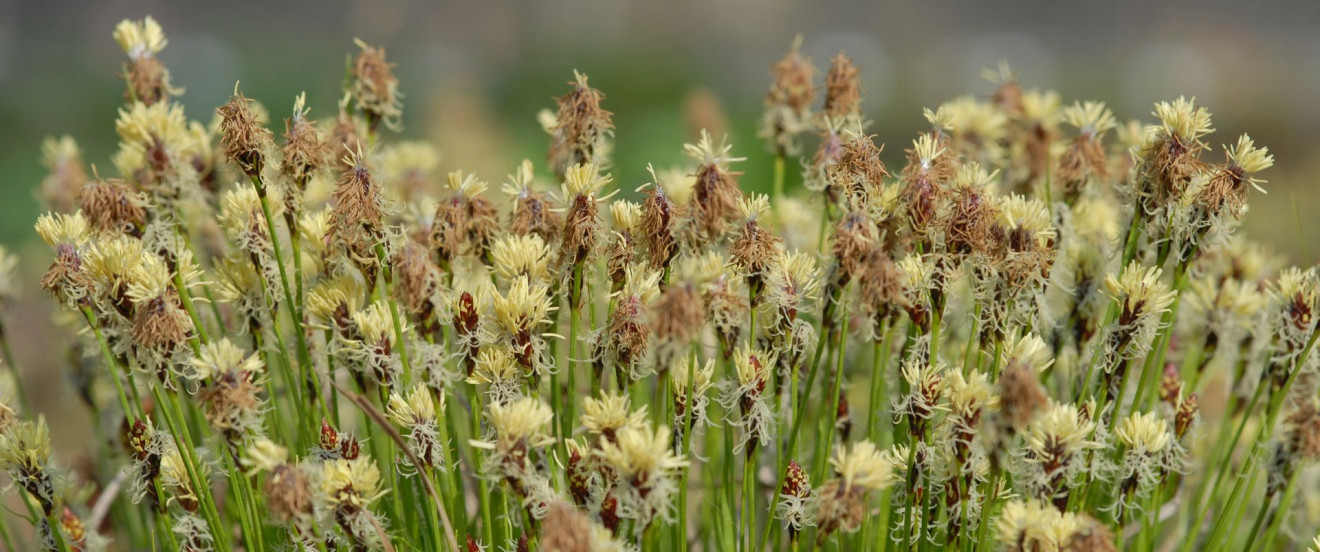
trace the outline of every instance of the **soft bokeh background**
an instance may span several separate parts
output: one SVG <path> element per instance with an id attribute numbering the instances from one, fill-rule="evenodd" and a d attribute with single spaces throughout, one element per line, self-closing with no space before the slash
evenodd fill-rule
<path id="1" fill-rule="evenodd" d="M 744 186 L 766 187 L 770 163 L 754 135 L 770 66 L 802 32 L 806 50 L 824 70 L 830 56 L 844 48 L 863 69 L 867 113 L 892 165 L 924 122 L 919 111 L 961 94 L 991 92 L 978 70 L 1006 59 L 1020 72 L 1023 86 L 1056 88 L 1065 98 L 1106 100 L 1120 118 L 1148 117 L 1153 102 L 1191 94 L 1215 113 L 1214 146 L 1247 132 L 1275 152 L 1279 164 L 1267 174 L 1269 195 L 1253 194 L 1245 231 L 1305 265 L 1320 254 L 1320 195 L 1313 187 L 1320 162 L 1320 2 L 1181 2 L 1158 5 L 1146 1 L 1064 2 L 793 2 L 786 0 L 573 0 L 441 3 L 418 0 L 190 1 L 182 2 L 103 0 L 93 2 L 0 0 L 0 242 L 24 256 L 24 300 L 6 322 L 32 392 L 46 405 L 59 404 L 58 380 L 43 331 L 49 306 L 34 283 L 49 256 L 30 230 L 38 212 L 33 191 L 42 176 L 38 146 L 45 135 L 74 134 L 88 159 L 110 172 L 116 110 L 122 102 L 122 84 L 116 76 L 124 56 L 109 35 L 116 21 L 151 14 L 161 22 L 171 42 L 161 57 L 187 92 L 182 99 L 191 118 L 207 119 L 240 79 L 247 94 L 265 103 L 277 120 L 286 116 L 295 93 L 306 89 L 314 116 L 332 115 L 353 37 L 384 45 L 397 66 L 405 97 L 405 136 L 434 139 L 444 154 L 443 171 L 462 167 L 496 183 L 522 158 L 543 159 L 545 143 L 534 115 L 565 90 L 574 68 L 588 72 L 617 118 L 616 179 L 627 189 L 644 182 L 647 161 L 662 167 L 679 161 L 694 118 L 725 126 L 739 154 L 746 155 Z"/>

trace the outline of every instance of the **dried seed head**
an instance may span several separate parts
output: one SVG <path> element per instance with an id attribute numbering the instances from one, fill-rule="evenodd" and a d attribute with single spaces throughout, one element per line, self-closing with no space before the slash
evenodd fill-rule
<path id="1" fill-rule="evenodd" d="M 1000 401 L 1000 411 L 1013 429 L 1020 430 L 1026 428 L 1040 411 L 1048 404 L 1048 397 L 1038 381 L 1035 371 L 1024 365 L 1014 365 L 1006 368 L 998 382 Z"/>
<path id="2" fill-rule="evenodd" d="M 799 35 L 794 41 L 788 53 L 771 67 L 773 79 L 765 101 L 765 110 L 760 135 L 766 142 L 771 151 L 779 155 L 795 154 L 800 146 L 796 136 L 810 127 L 810 109 L 816 95 L 814 80 L 817 71 L 809 59 L 799 53 L 803 38 Z"/>
<path id="3" fill-rule="evenodd" d="M 355 59 L 351 71 L 352 82 L 350 88 L 350 92 L 356 105 L 366 116 L 369 128 L 373 133 L 381 122 L 395 131 L 400 128 L 399 122 L 402 112 L 402 95 L 398 90 L 399 81 L 392 72 L 394 64 L 387 61 L 384 47 L 371 47 L 361 40 L 355 38 L 354 43 L 362 50 Z"/>
<path id="4" fill-rule="evenodd" d="M 56 212 L 69 213 L 77 209 L 82 187 L 88 178 L 83 165 L 82 156 L 76 141 L 68 135 L 57 138 L 48 136 L 42 143 L 42 161 L 48 172 L 42 180 L 40 187 L 40 195 L 47 208 Z"/>
<path id="5" fill-rule="evenodd" d="M 934 219 L 946 193 L 945 186 L 955 173 L 953 154 L 946 149 L 947 138 L 943 135 L 923 134 L 915 141 L 912 149 L 907 150 L 907 164 L 902 173 L 903 188 L 900 197 L 907 220 L 913 231 L 922 236 L 929 225 Z"/>
<path id="6" fill-rule="evenodd" d="M 695 243 L 703 243 L 721 238 L 728 221 L 738 214 L 737 201 L 741 194 L 736 178 L 740 173 L 728 171 L 729 163 L 744 161 L 746 158 L 729 156 L 732 146 L 723 141 L 716 146 L 709 134 L 703 131 L 698 144 L 685 144 L 684 149 L 689 156 L 698 161 L 699 165 L 695 175 L 696 181 L 693 192 L 693 202 L 688 210 L 691 223 L 697 234 L 693 238 Z"/>
<path id="7" fill-rule="evenodd" d="M 824 111 L 827 116 L 835 118 L 849 118 L 858 119 L 861 115 L 861 96 L 862 88 L 860 78 L 860 70 L 842 51 L 831 60 L 831 66 L 826 77 L 826 96 L 824 104 Z"/>
<path id="8" fill-rule="evenodd" d="M 1313 461 L 1320 458 L 1320 415 L 1313 401 L 1307 400 L 1302 402 L 1300 407 L 1290 414 L 1286 420 L 1285 445 L 1287 451 L 1305 461 Z"/>
<path id="9" fill-rule="evenodd" d="M 850 133 L 851 137 L 843 142 L 833 164 L 826 166 L 826 174 L 831 186 L 829 192 L 834 195 L 846 199 L 848 208 L 859 211 L 866 211 L 874 204 L 879 203 L 883 192 L 883 180 L 890 175 L 880 157 L 883 150 L 883 145 L 877 145 L 871 135 L 859 135 Z"/>
<path id="10" fill-rule="evenodd" d="M 371 250 L 378 241 L 383 230 L 386 211 L 386 201 L 381 188 L 368 167 L 366 155 L 359 149 L 343 157 L 344 169 L 331 195 L 333 203 L 330 220 L 331 235 L 340 243 L 347 245 L 353 255 L 374 258 L 375 252 Z"/>
<path id="11" fill-rule="evenodd" d="M 591 164 L 578 164 L 567 169 L 562 190 L 563 195 L 570 202 L 565 220 L 561 258 L 561 262 L 576 265 L 582 263 L 592 252 L 597 244 L 601 223 L 599 212 L 599 203 L 605 199 L 598 195 L 602 188 L 613 180 L 609 174 L 600 174 L 598 166 Z"/>
<path id="12" fill-rule="evenodd" d="M 283 161 L 281 165 L 281 172 L 295 187 L 299 191 L 305 191 L 307 184 L 316 173 L 328 166 L 331 158 L 329 149 L 321 137 L 315 121 L 308 118 L 304 92 L 296 97 L 292 115 L 285 119 L 284 147 L 282 147 Z M 295 202 L 292 206 L 296 207 L 301 202 Z"/>
<path id="13" fill-rule="evenodd" d="M 590 87 L 586 75 L 575 71 L 575 80 L 568 83 L 574 87 L 572 91 L 557 100 L 558 111 L 547 128 L 551 135 L 551 142 L 548 157 L 559 179 L 565 180 L 570 167 L 583 164 L 605 167 L 609 166 L 609 140 L 613 134 L 612 113 L 601 109 L 600 104 L 605 96 L 600 91 Z"/>
<path id="14" fill-rule="evenodd" d="M 115 179 L 88 181 L 82 188 L 79 200 L 80 208 L 95 230 L 102 233 L 136 235 L 147 223 L 146 198 L 136 192 L 121 180 Z"/>
<path id="15" fill-rule="evenodd" d="M 543 530 L 540 540 L 540 547 L 547 552 L 591 552 L 595 550 L 592 546 L 592 525 L 589 518 L 567 503 L 557 501 L 549 504 L 545 519 L 540 523 Z"/>
<path id="16" fill-rule="evenodd" d="M 236 84 L 233 96 L 229 102 L 217 109 L 221 117 L 220 129 L 221 133 L 221 142 L 224 148 L 226 157 L 236 164 L 249 178 L 258 178 L 264 166 L 266 159 L 273 147 L 271 132 L 263 126 L 262 122 Z"/>
<path id="17" fill-rule="evenodd" d="M 821 542 L 837 531 L 848 533 L 856 531 L 865 519 L 867 507 L 865 490 L 861 488 L 850 488 L 838 479 L 831 479 L 815 491 L 815 510 L 814 517 L 819 532 L 816 541 Z"/>
<path id="18" fill-rule="evenodd" d="M 677 230 L 677 221 L 682 214 L 682 207 L 674 202 L 653 167 L 648 164 L 648 171 L 652 174 L 653 183 L 649 186 L 642 204 L 638 228 L 647 252 L 647 259 L 653 269 L 666 269 L 678 251 Z"/>
<path id="19" fill-rule="evenodd" d="M 277 522 L 303 528 L 313 517 L 313 504 L 310 478 L 297 465 L 281 464 L 273 469 L 264 486 L 268 508 Z"/>
<path id="20" fill-rule="evenodd" d="M 1007 62 L 1001 61 L 995 69 L 985 68 L 981 70 L 981 77 L 998 86 L 992 97 L 993 104 L 1005 112 L 1015 114 L 1022 112 L 1023 93 L 1018 83 L 1018 75 Z"/>
<path id="21" fill-rule="evenodd" d="M 516 235 L 536 234 L 547 244 L 552 243 L 558 238 L 563 226 L 562 218 L 556 211 L 550 198 L 547 194 L 533 190 L 532 186 L 534 178 L 533 167 L 530 160 L 524 160 L 515 173 L 508 176 L 509 182 L 502 187 L 503 191 L 514 199 L 509 227 L 509 231 Z"/>
<path id="22" fill-rule="evenodd" d="M 1107 525 L 1085 514 L 1079 514 L 1080 526 L 1072 535 L 1062 550 L 1064 552 L 1118 552 L 1119 550 L 1114 542 L 1114 536 Z"/>

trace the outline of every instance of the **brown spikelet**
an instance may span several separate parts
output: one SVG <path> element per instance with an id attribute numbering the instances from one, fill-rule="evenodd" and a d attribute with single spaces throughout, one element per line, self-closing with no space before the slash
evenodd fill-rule
<path id="1" fill-rule="evenodd" d="M 162 354 L 168 354 L 187 341 L 192 335 L 194 329 L 191 318 L 180 306 L 176 293 L 172 290 L 141 305 L 135 311 L 130 334 L 138 345 Z"/>
<path id="2" fill-rule="evenodd" d="M 666 343 L 687 343 L 697 336 L 704 324 L 703 311 L 700 297 L 693 285 L 687 282 L 680 282 L 665 288 L 664 293 L 653 304 L 650 324 L 655 337 L 660 341 Z"/>
<path id="3" fill-rule="evenodd" d="M 661 186 L 655 185 L 649 189 L 642 203 L 639 225 L 640 231 L 647 255 L 647 259 L 651 267 L 658 270 L 668 267 L 678 250 L 675 228 L 676 221 L 681 214 L 681 210 L 669 197 Z"/>
<path id="4" fill-rule="evenodd" d="M 296 184 L 298 191 L 305 191 L 308 182 L 314 174 L 326 166 L 331 157 L 326 144 L 322 139 L 314 121 L 307 118 L 305 113 L 295 112 L 293 116 L 285 119 L 284 145 L 282 149 L 283 157 L 281 172 L 290 182 Z"/>
<path id="5" fill-rule="evenodd" d="M 834 163 L 827 166 L 826 173 L 831 185 L 831 193 L 837 196 L 848 197 L 852 209 L 864 209 L 872 198 L 878 196 L 883 185 L 883 180 L 891 176 L 881 158 L 883 146 L 875 143 L 872 136 L 868 135 L 844 142 L 840 146 Z"/>
<path id="6" fill-rule="evenodd" d="M 592 253 L 596 246 L 600 224 L 598 212 L 598 202 L 596 198 L 586 195 L 578 195 L 570 199 L 571 203 L 565 218 L 561 259 L 571 265 L 576 265 L 585 261 Z"/>
<path id="7" fill-rule="evenodd" d="M 45 203 L 52 211 L 62 213 L 71 213 L 77 209 L 82 188 L 88 180 L 88 176 L 84 167 L 81 157 L 76 155 L 59 156 L 49 160 L 48 172 L 40 184 L 41 196 Z"/>
<path id="8" fill-rule="evenodd" d="M 509 231 L 520 236 L 531 234 L 539 235 L 547 244 L 554 243 L 558 238 L 563 226 L 562 217 L 554 211 L 550 199 L 546 194 L 529 190 L 523 190 L 516 198 L 509 225 Z"/>
<path id="9" fill-rule="evenodd" d="M 1107 525 L 1099 522 L 1088 515 L 1082 514 L 1082 527 L 1073 533 L 1072 537 L 1066 542 L 1062 552 L 1119 552 L 1114 542 L 1114 537 Z"/>
<path id="10" fill-rule="evenodd" d="M 1175 416 L 1175 435 L 1180 439 L 1185 435 L 1198 415 L 1199 409 L 1199 399 L 1197 394 L 1193 393 L 1181 400 L 1178 404 Z"/>
<path id="11" fill-rule="evenodd" d="M 253 372 L 231 370 L 214 375 L 211 382 L 201 389 L 197 395 L 205 418 L 210 426 L 233 443 L 242 436 L 242 431 L 249 428 L 248 420 L 259 420 L 259 409 L 262 403 L 257 394 L 260 387 L 255 383 Z"/>
<path id="12" fill-rule="evenodd" d="M 356 241 L 378 236 L 384 224 L 384 200 L 381 190 L 366 164 L 365 155 L 359 150 L 343 158 L 345 169 L 341 174 L 331 195 L 333 206 L 331 213 L 331 231 L 338 238 L 352 245 L 360 245 Z M 365 245 L 369 247 L 374 246 L 374 241 Z"/>
<path id="13" fill-rule="evenodd" d="M 818 529 L 818 542 L 822 542 L 837 531 L 851 532 L 857 529 L 866 516 L 865 491 L 858 487 L 848 488 L 837 478 L 825 483 L 818 491 L 818 510 L 816 514 Z"/>
<path id="14" fill-rule="evenodd" d="M 133 58 L 129 61 L 124 63 L 122 75 L 127 85 L 125 92 L 125 100 L 131 102 L 135 100 L 149 106 L 162 101 L 168 101 L 172 95 L 178 95 L 183 91 L 171 85 L 170 73 L 163 63 L 153 55 L 142 55 Z"/>
<path id="15" fill-rule="evenodd" d="M 858 284 L 861 301 L 877 324 L 895 313 L 907 304 L 903 291 L 902 274 L 889 255 L 880 248 L 873 248 L 865 257 L 865 268 Z"/>
<path id="16" fill-rule="evenodd" d="M 601 108 L 601 101 L 605 98 L 604 94 L 588 85 L 588 76 L 577 72 L 575 80 L 568 83 L 573 86 L 572 90 L 557 100 L 557 112 L 555 125 L 551 129 L 552 139 L 548 154 L 549 159 L 558 179 L 562 181 L 569 168 L 578 164 L 592 164 L 603 169 L 607 166 L 601 148 L 613 132 L 612 113 Z"/>
<path id="17" fill-rule="evenodd" d="M 145 224 L 147 215 L 145 207 L 147 201 L 121 180 L 115 179 L 91 181 L 83 185 L 79 200 L 81 209 L 93 228 L 101 232 L 137 235 Z"/>
<path id="18" fill-rule="evenodd" d="M 546 516 L 542 523 L 543 531 L 541 542 L 541 548 L 547 552 L 591 552 L 591 523 L 587 517 L 572 506 L 563 502 L 552 502 L 549 506 Z"/>
<path id="19" fill-rule="evenodd" d="M 1308 400 L 1303 402 L 1286 420 L 1288 430 L 1286 436 L 1288 450 L 1309 461 L 1320 458 L 1320 414 L 1313 401 Z"/>
<path id="20" fill-rule="evenodd" d="M 1104 182 L 1109 176 L 1108 160 L 1099 136 L 1089 133 L 1084 133 L 1074 138 L 1059 160 L 1057 179 L 1066 201 L 1071 203 L 1080 197 L 1091 182 Z"/>
<path id="21" fill-rule="evenodd" d="M 702 241 L 717 240 L 722 237 L 728 222 L 738 214 L 737 201 L 742 195 L 735 177 L 742 174 L 738 172 L 731 172 L 716 163 L 705 163 L 697 169 L 694 189 L 693 202 L 689 210 L 691 219 L 700 234 L 698 239 Z"/>
<path id="22" fill-rule="evenodd" d="M 351 73 L 352 80 L 350 91 L 357 106 L 365 115 L 369 129 L 374 132 L 382 122 L 392 129 L 397 127 L 402 108 L 401 95 L 398 90 L 399 81 L 392 72 L 394 64 L 387 61 L 384 47 L 372 47 L 360 41 L 356 41 L 361 50 L 353 62 Z"/>
<path id="23" fill-rule="evenodd" d="M 745 223 L 735 237 L 729 249 L 733 262 L 745 275 L 754 301 L 759 300 L 764 285 L 767 270 L 775 261 L 779 251 L 778 247 L 782 240 L 773 234 L 770 229 L 760 225 L 756 219 L 752 218 Z"/>
<path id="24" fill-rule="evenodd" d="M 817 71 L 809 59 L 801 54 L 800 49 L 800 37 L 784 57 L 771 66 L 772 83 L 765 100 L 766 105 L 784 105 L 799 111 L 809 108 L 815 100 L 816 90 L 813 81 Z"/>
<path id="25" fill-rule="evenodd" d="M 972 188 L 959 188 L 951 192 L 947 206 L 948 210 L 943 219 L 943 224 L 945 231 L 945 245 L 952 252 L 962 254 L 987 251 L 995 243 L 992 232 L 995 220 L 995 209 L 993 205 L 993 198 L 988 197 L 980 191 Z"/>
<path id="26" fill-rule="evenodd" d="M 332 156 L 355 152 L 367 144 L 361 135 L 358 120 L 341 105 L 334 123 L 330 130 L 328 142 L 329 154 Z"/>
<path id="27" fill-rule="evenodd" d="M 1013 429 L 1020 430 L 1028 425 L 1038 412 L 1048 404 L 1048 398 L 1031 367 L 1015 364 L 1007 367 L 998 382 L 1000 397 L 1000 410 Z"/>
<path id="28" fill-rule="evenodd" d="M 396 283 L 394 291 L 401 304 L 424 334 L 430 335 L 438 331 L 439 322 L 435 315 L 435 300 L 441 284 L 440 280 L 441 272 L 432 261 L 425 248 L 410 238 L 395 256 L 392 267 Z"/>
<path id="29" fill-rule="evenodd" d="M 937 212 L 947 193 L 945 186 L 954 173 L 954 167 L 947 149 L 947 138 L 942 138 L 940 143 L 946 147 L 946 153 L 940 156 L 929 166 L 923 166 L 914 149 L 907 150 L 908 155 L 907 162 L 902 174 L 903 189 L 900 196 L 910 227 L 919 235 L 924 235 L 926 229 L 935 218 Z"/>
<path id="30" fill-rule="evenodd" d="M 280 524 L 292 524 L 299 527 L 311 519 L 313 512 L 312 494 L 309 479 L 297 466 L 283 464 L 274 468 L 266 482 L 264 488 L 267 500 L 267 508 Z"/>
<path id="31" fill-rule="evenodd" d="M 862 275 L 866 269 L 868 256 L 875 246 L 875 227 L 864 214 L 856 212 L 851 212 L 844 215 L 835 226 L 832 252 L 838 267 L 831 285 L 842 288 L 854 278 Z"/>
<path id="32" fill-rule="evenodd" d="M 826 96 L 824 104 L 825 114 L 830 117 L 840 117 L 859 116 L 861 112 L 861 93 L 860 70 L 842 51 L 832 59 L 831 66 L 826 77 Z"/>
<path id="33" fill-rule="evenodd" d="M 263 127 L 249 105 L 249 101 L 236 86 L 235 91 L 229 102 L 217 109 L 222 119 L 220 125 L 221 141 L 226 157 L 236 164 L 248 177 L 258 177 L 264 165 L 265 157 L 271 146 L 271 132 Z"/>

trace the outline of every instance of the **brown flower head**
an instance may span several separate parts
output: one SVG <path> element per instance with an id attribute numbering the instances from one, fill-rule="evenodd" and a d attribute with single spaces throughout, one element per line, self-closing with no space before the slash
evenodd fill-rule
<path id="1" fill-rule="evenodd" d="M 547 552 L 592 552 L 592 541 L 591 537 L 592 529 L 590 519 L 569 504 L 557 501 L 550 504 L 542 524 L 543 532 L 539 547 Z"/>
<path id="2" fill-rule="evenodd" d="M 366 155 L 359 149 L 343 157 L 344 169 L 331 195 L 333 203 L 330 219 L 331 235 L 338 241 L 349 246 L 350 252 L 356 256 L 374 257 L 372 249 L 382 235 L 385 218 L 385 200 L 382 190 L 368 168 Z"/>
<path id="3" fill-rule="evenodd" d="M 247 98 L 241 93 L 236 82 L 233 96 L 229 102 L 217 109 L 221 117 L 220 129 L 222 143 L 226 157 L 236 164 L 248 176 L 254 178 L 259 177 L 267 156 L 272 147 L 271 132 L 262 125 L 257 115 L 252 109 Z"/>
<path id="4" fill-rule="evenodd" d="M 613 134 L 612 113 L 601 108 L 600 103 L 605 97 L 603 93 L 589 86 L 587 75 L 575 71 L 575 80 L 568 83 L 573 86 L 572 90 L 557 100 L 557 112 L 550 127 L 551 141 L 548 157 L 559 180 L 565 180 L 570 167 L 582 164 L 588 164 L 608 169 L 609 140 Z"/>
<path id="5" fill-rule="evenodd" d="M 396 282 L 394 291 L 402 306 L 424 334 L 431 335 L 439 330 L 439 321 L 436 317 L 436 300 L 441 284 L 441 271 L 432 261 L 425 247 L 409 239 L 395 255 L 392 267 Z"/>
<path id="6" fill-rule="evenodd" d="M 900 195 L 909 225 L 918 236 L 924 236 L 928 227 L 935 219 L 936 214 L 947 193 L 945 186 L 954 175 L 955 171 L 953 156 L 947 149 L 947 136 L 941 134 L 930 133 L 921 135 L 915 142 L 912 149 L 907 150 L 907 164 L 902 173 L 902 191 Z"/>
<path id="7" fill-rule="evenodd" d="M 769 211 L 769 200 L 766 195 L 754 195 L 739 198 L 739 208 L 743 215 L 745 222 L 737 232 L 729 249 L 733 265 L 746 278 L 754 304 L 758 301 L 765 284 L 768 269 L 778 260 L 779 247 L 781 240 L 772 233 L 770 228 L 761 224 L 759 219 Z"/>
<path id="8" fill-rule="evenodd" d="M 430 241 L 444 267 L 464 254 L 473 254 L 485 259 L 498 225 L 498 218 L 494 206 L 483 196 L 488 184 L 477 179 L 475 174 L 453 171 L 448 176 L 448 186 L 451 195 L 438 204 L 430 232 Z"/>
<path id="9" fill-rule="evenodd" d="M 838 118 L 861 118 L 861 96 L 862 88 L 859 76 L 861 71 L 842 51 L 831 60 L 831 66 L 826 77 L 826 96 L 824 104 L 824 111 L 827 116 Z"/>
<path id="10" fill-rule="evenodd" d="M 308 118 L 305 103 L 305 92 L 296 97 L 292 115 L 285 119 L 284 147 L 282 147 L 283 159 L 280 172 L 294 184 L 299 192 L 305 191 L 307 183 L 318 171 L 327 166 L 330 159 L 329 151 L 316 126 L 316 122 Z M 293 208 L 289 212 L 297 212 Z"/>
<path id="11" fill-rule="evenodd" d="M 653 183 L 642 187 L 647 190 L 641 208 L 641 218 L 639 224 L 639 230 L 645 246 L 648 260 L 652 268 L 661 270 L 668 267 L 678 251 L 678 244 L 676 230 L 677 220 L 682 213 L 682 208 L 671 199 L 662 185 L 652 166 L 648 164 L 648 170 L 652 175 Z"/>
<path id="12" fill-rule="evenodd" d="M 516 172 L 508 177 L 509 182 L 502 187 L 503 191 L 511 197 L 514 202 L 508 228 L 515 235 L 535 234 L 541 237 L 545 243 L 554 243 L 563 227 L 562 217 L 557 213 L 550 197 L 546 194 L 533 189 L 533 166 L 530 160 L 524 160 Z"/>
<path id="13" fill-rule="evenodd" d="M 852 210 L 865 211 L 881 193 L 884 179 L 890 175 L 880 157 L 883 149 L 883 145 L 876 145 L 871 135 L 856 135 L 842 143 L 835 162 L 826 168 L 826 173 L 830 186 L 830 195 L 837 197 L 842 197 L 848 200 L 847 206 Z"/>
<path id="14" fill-rule="evenodd" d="M 118 178 L 87 182 L 82 188 L 79 201 L 82 212 L 96 231 L 104 233 L 138 235 L 147 222 L 146 199 Z"/>
<path id="15" fill-rule="evenodd" d="M 394 65 L 386 60 L 386 54 L 383 47 L 373 47 L 356 38 L 355 43 L 361 50 L 352 64 L 350 92 L 357 107 L 365 114 L 370 132 L 374 132 L 382 121 L 389 128 L 397 130 L 402 112 L 401 94 L 398 90 L 399 81 L 392 72 Z"/>
<path id="16" fill-rule="evenodd" d="M 767 146 L 778 155 L 794 154 L 800 145 L 797 141 L 796 136 L 808 128 L 810 119 L 810 108 L 815 99 L 816 91 L 813 81 L 817 71 L 809 59 L 801 54 L 800 49 L 803 40 L 800 34 L 794 41 L 788 53 L 772 66 L 772 82 L 764 103 L 765 107 L 760 136 L 767 141 Z"/>
<path id="17" fill-rule="evenodd" d="M 746 160 L 746 158 L 729 156 L 732 146 L 723 141 L 717 145 L 704 130 L 697 145 L 687 144 L 683 147 L 688 155 L 698 161 L 699 165 L 695 174 L 696 180 L 689 212 L 690 223 L 697 235 L 693 236 L 694 245 L 720 239 L 724 233 L 727 223 L 738 215 L 738 202 L 741 192 L 735 177 L 742 173 L 728 171 L 728 163 Z"/>
<path id="18" fill-rule="evenodd" d="M 297 466 L 289 464 L 281 464 L 275 468 L 267 479 L 264 488 L 267 500 L 267 507 L 278 523 L 291 525 L 302 528 L 313 517 L 313 506 L 310 481 L 306 474 Z"/>
<path id="19" fill-rule="evenodd" d="M 1039 412 L 1048 404 L 1048 397 L 1042 388 L 1033 369 L 1029 366 L 1013 364 L 1007 367 L 998 382 L 1000 398 L 1000 411 L 1013 429 L 1020 430 L 1028 425 L 1035 416 Z"/>
<path id="20" fill-rule="evenodd" d="M 43 164 L 48 171 L 40 186 L 40 195 L 47 208 L 57 213 L 70 213 L 77 209 L 82 187 L 89 180 L 83 165 L 82 155 L 76 142 L 71 136 L 63 136 L 59 138 L 47 137 L 42 145 Z"/>

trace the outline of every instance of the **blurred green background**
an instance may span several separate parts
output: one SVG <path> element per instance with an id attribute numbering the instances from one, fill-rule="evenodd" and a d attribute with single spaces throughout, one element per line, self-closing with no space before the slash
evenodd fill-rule
<path id="1" fill-rule="evenodd" d="M 805 36 L 804 49 L 823 71 L 830 56 L 843 49 L 863 68 L 866 110 L 893 166 L 924 122 L 920 110 L 965 93 L 987 94 L 993 89 L 978 73 L 1006 59 L 1020 72 L 1024 87 L 1056 88 L 1064 98 L 1106 100 L 1120 118 L 1148 117 L 1154 101 L 1194 95 L 1215 114 L 1215 148 L 1246 131 L 1276 154 L 1278 164 L 1267 173 L 1269 195 L 1253 193 L 1244 231 L 1302 264 L 1314 263 L 1320 251 L 1320 224 L 1312 214 L 1320 199 L 1313 185 L 1320 163 L 1320 1 L 1157 3 L 1135 0 L 1099 2 L 792 2 L 785 0 L 687 0 L 632 2 L 602 0 L 436 3 L 413 0 L 257 2 L 156 1 L 0 2 L 0 242 L 24 256 L 23 302 L 7 315 L 20 363 L 32 377 L 27 386 L 52 393 L 58 377 L 48 350 L 48 305 L 35 286 L 50 254 L 37 244 L 31 226 L 38 212 L 33 192 L 43 174 L 38 147 L 46 135 L 72 134 L 84 148 L 87 161 L 110 173 L 116 110 L 122 103 L 122 85 L 116 76 L 124 56 L 110 36 L 115 22 L 151 14 L 162 23 L 171 42 L 161 57 L 170 68 L 190 117 L 207 121 L 240 79 L 248 96 L 263 101 L 277 121 L 287 115 L 295 94 L 306 89 L 313 116 L 333 115 L 347 55 L 355 52 L 353 37 L 386 46 L 406 93 L 403 136 L 435 140 L 443 155 L 442 170 L 464 168 L 498 184 L 522 157 L 544 160 L 545 142 L 534 115 L 566 90 L 574 68 L 587 72 L 617 116 L 616 181 L 627 190 L 647 180 L 646 162 L 666 167 L 682 160 L 681 144 L 692 140 L 694 120 L 726 128 L 739 155 L 746 155 L 744 187 L 767 187 L 770 161 L 754 137 L 771 64 L 783 54 L 798 32 Z"/>

